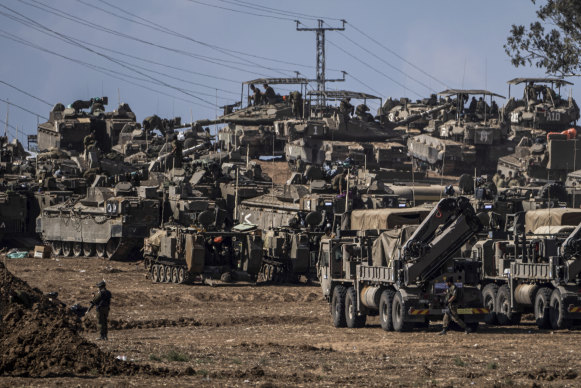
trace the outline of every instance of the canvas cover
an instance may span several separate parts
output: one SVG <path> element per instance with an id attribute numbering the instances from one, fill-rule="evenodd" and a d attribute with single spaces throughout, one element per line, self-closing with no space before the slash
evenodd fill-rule
<path id="1" fill-rule="evenodd" d="M 398 248 L 405 243 L 418 227 L 418 225 L 409 225 L 401 228 L 390 230 L 382 233 L 374 242 L 372 248 L 372 262 L 373 266 L 380 266 L 391 267 L 392 263 L 398 252 Z"/>
<path id="2" fill-rule="evenodd" d="M 379 209 L 353 210 L 351 213 L 351 230 L 375 230 L 373 229 L 383 230 L 392 229 L 398 226 L 420 224 L 429 213 L 431 209 L 424 207 L 415 207 L 413 208 L 393 208 Z"/>
<path id="3" fill-rule="evenodd" d="M 556 209 L 540 209 L 527 212 L 525 216 L 525 232 L 527 233 L 532 232 L 543 226 L 555 226 L 568 225 L 575 226 L 581 223 L 581 209 L 561 208 Z"/>

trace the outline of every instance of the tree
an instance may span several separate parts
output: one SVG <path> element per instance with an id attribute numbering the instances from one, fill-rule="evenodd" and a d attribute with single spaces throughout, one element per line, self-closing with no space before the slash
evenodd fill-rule
<path id="1" fill-rule="evenodd" d="M 536 13 L 539 20 L 532 22 L 528 28 L 521 25 L 512 25 L 511 31 L 504 48 L 512 63 L 515 67 L 533 65 L 545 69 L 547 73 L 564 75 L 581 71 L 581 0 L 545 0 Z M 536 5 L 539 0 L 530 0 Z"/>

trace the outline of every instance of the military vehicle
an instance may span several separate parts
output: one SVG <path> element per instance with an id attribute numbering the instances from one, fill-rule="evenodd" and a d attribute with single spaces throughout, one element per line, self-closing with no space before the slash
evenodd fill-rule
<path id="1" fill-rule="evenodd" d="M 476 164 L 481 172 L 495 171 L 498 158 L 513 153 L 515 144 L 508 139 L 508 126 L 500 117 L 497 106 L 492 97 L 504 98 L 503 96 L 484 90 L 449 89 L 439 93 L 454 104 L 454 108 L 442 113 L 442 115 L 431 122 L 424 130 L 430 134 L 422 134 L 408 139 L 408 151 L 410 156 L 423 162 L 429 167 L 445 174 L 457 171 L 470 171 Z M 470 104 L 466 109 L 465 102 L 472 96 Z M 486 96 L 490 98 L 490 107 L 485 100 Z M 478 102 L 475 96 L 480 96 Z"/>
<path id="2" fill-rule="evenodd" d="M 299 118 L 310 111 L 302 98 L 305 94 L 309 80 L 303 78 L 261 78 L 248 81 L 242 83 L 241 98 L 241 103 L 225 106 L 223 115 L 214 120 L 200 120 L 196 122 L 200 125 L 211 125 L 223 123 L 228 125 L 218 131 L 218 142 L 222 150 L 240 149 L 247 150 L 252 158 L 264 155 L 281 154 L 284 147 L 285 139 L 277 136 L 273 131 L 274 121 L 290 118 Z M 257 85 L 261 88 L 263 84 L 274 85 L 298 85 L 301 97 L 291 100 L 292 92 L 288 95 L 274 95 L 268 100 L 267 98 L 254 100 L 254 96 L 250 96 L 252 86 Z"/>
<path id="3" fill-rule="evenodd" d="M 10 189 L 5 191 L 0 191 L 0 246 L 4 246 L 7 240 L 13 241 L 18 239 L 32 236 L 34 232 L 34 223 L 35 215 L 39 213 L 35 205 L 31 192 L 23 190 L 17 191 Z"/>
<path id="4" fill-rule="evenodd" d="M 93 186 L 87 189 L 87 195 L 81 198 L 73 197 L 62 203 L 45 207 L 40 215 L 36 220 L 36 231 L 46 243 L 51 245 L 54 256 L 96 256 L 113 260 L 122 260 L 130 258 L 131 254 L 139 255 L 139 250 L 142 246 L 144 238 L 148 236 L 150 228 L 159 226 L 160 220 L 160 204 L 158 199 L 147 198 L 148 193 L 147 187 L 140 187 L 136 190 L 130 183 L 124 182 L 117 184 L 115 188 Z"/>
<path id="5" fill-rule="evenodd" d="M 581 211 L 577 209 L 545 209 L 514 214 L 512 221 L 503 231 L 491 233 L 489 238 L 477 242 L 472 249 L 472 258 L 480 262 L 482 277 L 482 297 L 490 312 L 485 321 L 490 324 L 518 324 L 523 313 L 534 313 L 537 325 L 542 329 L 564 329 L 581 320 L 581 292 L 579 288 L 581 281 L 581 261 L 579 249 L 581 238 Z"/>
<path id="6" fill-rule="evenodd" d="M 471 329 L 475 329 L 488 311 L 483 305 L 478 287 L 479 282 L 478 269 L 473 261 L 455 258 L 459 249 L 481 229 L 481 225 L 467 197 L 443 198 L 418 225 L 404 226 L 384 232 L 379 235 L 367 231 L 353 237 L 344 235 L 328 239 L 322 239 L 319 254 L 319 276 L 324 297 L 330 304 L 334 327 L 363 327 L 368 315 L 379 315 L 381 327 L 385 330 L 406 331 L 415 326 L 426 327 L 430 320 L 441 320 L 445 310 L 442 297 L 445 292 L 445 279 L 452 275 L 462 291 L 458 313 Z"/>
<path id="7" fill-rule="evenodd" d="M 217 278 L 225 282 L 236 280 L 247 280 L 256 281 L 262 261 L 262 239 L 255 227 L 244 226 L 227 231 L 219 230 L 207 230 L 196 228 L 188 228 L 177 225 L 171 225 L 158 229 L 152 229 L 149 237 L 144 240 L 144 254 L 146 261 L 146 266 L 150 272 L 152 281 L 164 283 L 192 283 L 198 276 L 202 280 L 212 284 L 212 280 Z M 200 223 L 208 227 L 214 223 L 215 212 L 208 211 L 201 216 Z"/>
<path id="8" fill-rule="evenodd" d="M 438 100 L 436 95 L 432 94 L 429 98 L 425 98 L 414 102 L 407 98 L 403 97 L 398 100 L 393 100 L 392 98 L 386 99 L 381 108 L 378 109 L 378 115 L 386 116 L 388 121 L 399 125 L 399 122 L 406 119 L 410 116 L 421 114 L 441 104 L 442 102 Z M 410 129 L 423 130 L 429 123 L 431 116 L 425 116 L 408 124 L 407 124 Z"/>
<path id="9" fill-rule="evenodd" d="M 64 149 L 72 151 L 83 152 L 85 148 L 85 140 L 92 132 L 96 146 L 103 152 L 109 152 L 119 139 L 119 134 L 126 124 L 135 123 L 135 115 L 127 104 L 121 104 L 115 112 L 105 112 L 105 107 L 108 103 L 108 97 L 104 97 L 87 100 L 77 100 L 66 108 L 62 103 L 58 103 L 51 109 L 48 122 L 38 124 L 38 148 L 42 151 L 53 149 Z M 86 113 L 84 109 L 91 109 Z"/>
<path id="10" fill-rule="evenodd" d="M 516 78 L 507 82 L 509 86 L 509 99 L 503 108 L 503 115 L 509 123 L 512 135 L 519 139 L 523 136 L 529 136 L 539 132 L 544 133 L 550 131 L 562 131 L 575 126 L 576 122 L 580 117 L 580 109 L 571 95 L 567 100 L 560 96 L 560 87 L 573 84 L 560 78 Z M 511 98 L 511 85 L 526 84 L 522 99 Z M 559 87 L 559 95 L 555 92 L 554 87 Z"/>
<path id="11" fill-rule="evenodd" d="M 498 159 L 497 169 L 502 172 L 505 176 L 520 174 L 531 181 L 544 182 L 551 180 L 556 181 L 565 181 L 568 173 L 577 170 L 577 166 L 581 166 L 581 143 L 578 139 L 576 129 L 570 129 L 560 133 L 549 133 L 540 137 L 536 137 L 534 140 L 527 137 L 523 137 L 515 148 L 515 152 L 511 155 L 503 156 Z"/>

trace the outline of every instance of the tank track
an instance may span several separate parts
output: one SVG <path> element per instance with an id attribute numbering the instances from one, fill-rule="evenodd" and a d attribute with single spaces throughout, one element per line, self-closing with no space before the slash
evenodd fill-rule
<path id="1" fill-rule="evenodd" d="M 123 239 L 116 239 L 110 239 L 108 243 L 104 244 L 90 243 L 77 243 L 61 241 L 44 241 L 45 245 L 51 245 L 53 257 L 84 257 L 91 258 L 95 257 L 118 261 L 127 261 L 132 253 L 138 253 L 144 240 L 135 238 Z"/>
<path id="2" fill-rule="evenodd" d="M 152 282 L 157 283 L 191 284 L 193 280 L 186 266 L 184 265 L 150 261 L 149 268 L 149 272 Z"/>
<path id="3" fill-rule="evenodd" d="M 298 280 L 296 274 L 292 273 L 289 267 L 284 263 L 270 259 L 264 258 L 258 275 L 258 280 L 262 282 L 269 283 L 296 283 Z"/>

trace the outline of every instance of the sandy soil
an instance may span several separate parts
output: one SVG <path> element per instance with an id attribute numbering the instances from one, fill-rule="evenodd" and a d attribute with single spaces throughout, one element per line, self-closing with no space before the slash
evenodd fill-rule
<path id="1" fill-rule="evenodd" d="M 441 323 L 432 323 L 429 330 L 400 333 L 382 331 L 376 318 L 370 319 L 363 329 L 335 329 L 331 324 L 328 304 L 322 298 L 319 288 L 314 286 L 255 286 L 243 284 L 222 287 L 152 284 L 140 264 L 73 258 L 67 259 L 30 259 L 8 260 L 7 267 L 11 272 L 44 292 L 57 291 L 61 301 L 70 305 L 77 303 L 88 304 L 96 282 L 104 278 L 113 294 L 113 303 L 110 317 L 111 329 L 108 342 L 96 341 L 94 312 L 86 324 L 90 328 L 81 334 L 110 354 L 167 371 L 166 375 L 106 376 L 95 373 L 54 378 L 34 378 L 0 377 L 0 386 L 159 386 L 163 385 L 222 386 L 465 386 L 490 387 L 581 386 L 581 361 L 578 356 L 581 331 L 540 331 L 529 321 L 515 327 L 481 327 L 477 333 L 468 335 L 458 332 L 437 336 Z"/>

